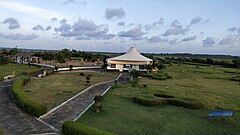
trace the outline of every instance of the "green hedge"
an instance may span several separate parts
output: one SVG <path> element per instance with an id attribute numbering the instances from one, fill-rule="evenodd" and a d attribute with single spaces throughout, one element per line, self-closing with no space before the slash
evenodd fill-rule
<path id="1" fill-rule="evenodd" d="M 157 98 L 151 97 L 153 98 L 148 98 L 141 96 L 139 96 L 134 98 L 134 102 L 135 102 L 142 105 L 149 106 L 153 106 L 166 105 L 170 105 L 182 107 L 190 109 L 199 109 L 204 107 L 204 105 L 200 102 L 194 101 L 190 101 L 174 98 Z"/>
<path id="2" fill-rule="evenodd" d="M 44 71 L 44 68 L 42 67 L 40 67 L 36 69 L 30 69 L 32 70 L 22 72 L 23 75 L 29 75 L 38 73 Z"/>
<path id="3" fill-rule="evenodd" d="M 162 98 L 161 99 L 153 98 L 149 98 L 138 96 L 134 98 L 134 101 L 139 104 L 147 106 L 154 106 L 163 105 L 167 104 L 167 100 Z"/>
<path id="4" fill-rule="evenodd" d="M 112 133 L 106 132 L 95 128 L 89 127 L 83 124 L 81 124 L 77 122 L 69 121 L 67 121 L 63 123 L 62 128 L 62 133 L 65 135 L 115 135 Z"/>
<path id="5" fill-rule="evenodd" d="M 142 74 L 143 77 L 146 77 L 158 80 L 166 80 L 171 78 L 173 77 L 166 73 L 162 73 L 160 74 Z"/>
<path id="6" fill-rule="evenodd" d="M 12 90 L 11 91 L 12 95 L 15 99 L 18 105 L 24 109 L 27 112 L 37 117 L 38 117 L 46 113 L 47 113 L 47 107 L 44 105 L 37 102 L 33 100 L 23 91 L 22 87 L 30 81 L 30 77 L 29 79 L 19 78 L 21 79 L 16 80 L 12 86 Z"/>

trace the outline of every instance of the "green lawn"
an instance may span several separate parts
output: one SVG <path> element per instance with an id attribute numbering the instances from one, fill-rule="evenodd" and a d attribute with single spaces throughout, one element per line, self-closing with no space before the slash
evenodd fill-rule
<path id="1" fill-rule="evenodd" d="M 2 129 L 0 129 L 0 135 L 4 135 Z"/>
<path id="2" fill-rule="evenodd" d="M 192 65 L 174 65 L 166 68 L 165 72 L 174 77 L 168 80 L 155 80 L 143 77 L 141 78 L 137 87 L 133 88 L 130 84 L 120 85 L 109 91 L 103 101 L 103 111 L 97 114 L 93 111 L 93 107 L 88 110 L 78 121 L 89 126 L 97 128 L 122 135 L 136 135 L 134 134 L 143 135 L 162 135 L 160 134 L 167 135 L 177 134 L 184 135 L 201 134 L 221 135 L 230 134 L 237 135 L 240 131 L 240 86 L 237 82 L 228 80 L 236 74 L 233 73 L 226 73 L 226 71 L 235 72 L 236 69 L 222 68 L 216 68 L 215 70 L 210 66 L 201 66 L 198 68 Z M 181 99 L 190 100 L 196 100 L 202 102 L 205 108 L 197 110 L 193 110 L 169 105 L 157 106 L 145 106 L 136 104 L 132 98 L 136 96 L 143 95 L 147 97 L 153 97 L 154 93 L 161 93 L 173 96 Z M 228 109 L 236 111 L 233 118 L 229 118 L 222 117 L 213 119 L 206 116 L 213 110 L 217 110 L 218 109 Z M 142 85 L 146 84 L 148 85 L 145 89 Z"/>
<path id="3" fill-rule="evenodd" d="M 25 85 L 23 89 L 26 91 L 29 96 L 35 100 L 48 106 L 48 110 L 58 105 L 88 87 L 90 87 L 85 85 L 87 75 L 91 75 L 91 79 L 90 80 L 91 84 L 93 84 L 109 80 L 111 80 L 117 77 L 118 73 L 109 73 L 107 72 L 103 74 L 99 73 L 101 72 L 93 71 L 84 71 L 84 70 L 80 72 L 84 72 L 84 76 L 80 76 L 78 70 L 76 73 L 75 71 L 55 74 L 42 78 L 32 79 L 31 83 Z"/>
<path id="4" fill-rule="evenodd" d="M 40 67 L 34 66 L 30 66 L 30 67 L 29 69 L 28 65 L 18 64 L 11 63 L 4 65 L 0 65 L 0 78 L 3 78 L 5 76 L 10 75 L 14 72 L 12 71 L 15 71 L 17 76 L 23 75 L 22 74 L 22 72 L 27 71 L 33 70 L 38 68 Z"/>

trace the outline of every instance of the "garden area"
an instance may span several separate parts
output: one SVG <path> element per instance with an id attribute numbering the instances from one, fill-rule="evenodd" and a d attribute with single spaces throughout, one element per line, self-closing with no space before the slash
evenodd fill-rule
<path id="1" fill-rule="evenodd" d="M 31 65 L 30 67 L 27 65 L 20 64 L 8 63 L 9 64 L 4 64 L 0 66 L 0 80 L 3 80 L 3 77 L 8 75 L 12 75 L 14 70 L 16 75 L 17 76 L 26 75 L 30 73 L 39 72 L 42 70 L 43 70 L 43 68 L 39 68 L 41 67 Z"/>
<path id="2" fill-rule="evenodd" d="M 237 135 L 240 131 L 240 86 L 237 81 L 231 79 L 236 76 L 237 68 L 227 68 L 207 66 L 180 64 L 171 64 L 159 73 L 154 73 L 144 74 L 140 77 L 126 84 L 119 84 L 115 86 L 106 94 L 102 103 L 103 107 L 102 111 L 99 113 L 94 113 L 94 107 L 91 107 L 78 121 L 78 122 L 94 128 L 122 135 L 126 134 L 131 135 L 139 134 L 143 135 L 148 134 L 154 135 L 165 134 L 163 135 L 178 134 L 184 135 L 191 134 L 217 134 L 215 135 L 224 134 Z M 215 110 L 230 110 L 234 111 L 234 117 L 217 117 L 213 118 L 208 116 L 208 114 Z"/>
<path id="3" fill-rule="evenodd" d="M 35 101 L 47 106 L 48 110 L 49 110 L 60 104 L 78 93 L 82 91 L 91 85 L 102 82 L 115 79 L 118 75 L 118 73 L 114 72 L 104 72 L 102 75 L 100 71 L 84 70 L 81 70 L 77 71 L 71 71 L 61 72 L 47 76 L 47 77 L 32 79 L 30 83 L 26 84 L 23 88 L 27 95 L 29 96 Z M 87 78 L 90 78 L 88 84 L 86 84 Z"/>

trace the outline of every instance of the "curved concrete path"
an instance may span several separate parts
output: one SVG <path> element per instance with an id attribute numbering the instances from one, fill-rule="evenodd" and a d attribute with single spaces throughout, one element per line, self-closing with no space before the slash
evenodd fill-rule
<path id="1" fill-rule="evenodd" d="M 5 135 L 18 135 L 37 134 L 47 134 L 45 133 L 53 134 L 56 132 L 51 128 L 45 124 L 40 121 L 36 118 L 25 113 L 21 111 L 13 101 L 9 95 L 9 91 L 10 91 L 13 80 L 5 82 L 0 82 L 0 128 L 3 129 Z"/>
<path id="2" fill-rule="evenodd" d="M 57 129 L 55 130 L 61 131 L 61 124 L 67 120 L 75 120 L 81 116 L 93 103 L 94 101 L 94 97 L 97 95 L 101 95 L 105 93 L 114 83 L 114 81 L 109 81 L 107 82 L 94 85 L 88 88 L 74 97 L 70 99 L 66 102 L 50 111 L 47 114 L 40 117 L 43 121 L 51 125 Z M 127 82 L 130 78 L 128 73 L 124 73 L 118 78 L 118 82 L 120 83 L 124 83 Z"/>

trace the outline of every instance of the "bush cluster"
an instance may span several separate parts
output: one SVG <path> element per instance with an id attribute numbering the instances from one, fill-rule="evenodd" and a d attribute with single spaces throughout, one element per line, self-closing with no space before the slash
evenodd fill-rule
<path id="1" fill-rule="evenodd" d="M 65 135 L 114 135 L 114 134 L 107 132 L 101 130 L 86 126 L 86 125 L 81 124 L 77 122 L 69 121 L 67 121 L 63 123 L 62 128 L 62 133 Z"/>
<path id="2" fill-rule="evenodd" d="M 134 102 L 135 102 L 142 105 L 149 106 L 167 105 L 170 105 L 182 107 L 190 109 L 199 109 L 204 107 L 202 103 L 201 102 L 193 101 L 188 101 L 175 98 L 151 98 L 141 97 L 139 96 L 134 98 Z"/>
<path id="3" fill-rule="evenodd" d="M 162 105 L 166 104 L 166 100 L 164 99 L 149 98 L 141 97 L 136 97 L 134 98 L 134 102 L 135 102 L 141 105 L 150 106 L 155 106 Z"/>
<path id="4" fill-rule="evenodd" d="M 81 76 L 84 76 L 84 73 L 82 72 L 81 71 L 79 75 Z"/>
<path id="5" fill-rule="evenodd" d="M 48 77 L 49 75 L 54 74 L 54 70 L 48 70 L 47 69 L 46 74 Z"/>
<path id="6" fill-rule="evenodd" d="M 45 69 L 42 67 L 39 68 L 27 71 L 22 72 L 23 75 L 29 75 L 38 73 L 43 71 Z"/>
<path id="7" fill-rule="evenodd" d="M 47 107 L 44 105 L 37 102 L 33 100 L 23 91 L 22 87 L 29 82 L 30 82 L 30 78 L 27 79 L 21 78 L 17 80 L 16 80 L 12 86 L 11 92 L 13 97 L 14 97 L 18 105 L 24 110 L 29 113 L 33 115 L 34 116 L 38 117 L 46 113 L 47 113 Z"/>
<path id="8" fill-rule="evenodd" d="M 143 77 L 146 77 L 158 80 L 166 80 L 171 78 L 173 77 L 166 73 L 162 73 L 160 74 L 155 74 L 157 75 L 151 74 L 142 74 Z"/>

